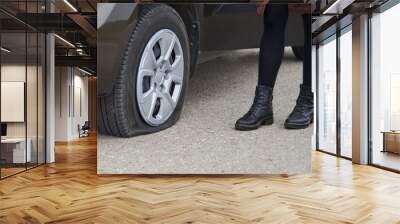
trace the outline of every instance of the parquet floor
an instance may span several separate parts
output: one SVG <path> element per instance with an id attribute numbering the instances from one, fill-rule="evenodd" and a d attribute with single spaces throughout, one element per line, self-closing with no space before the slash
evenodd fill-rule
<path id="1" fill-rule="evenodd" d="M 313 174 L 297 176 L 129 176 L 96 176 L 96 139 L 92 137 L 81 141 L 57 145 L 57 163 L 43 166 L 19 175 L 0 181 L 0 223 L 155 223 L 211 223 L 215 224 L 230 223 L 370 223 L 375 224 L 400 223 L 400 175 L 371 167 L 354 165 L 347 161 L 317 152 L 313 153 Z"/>

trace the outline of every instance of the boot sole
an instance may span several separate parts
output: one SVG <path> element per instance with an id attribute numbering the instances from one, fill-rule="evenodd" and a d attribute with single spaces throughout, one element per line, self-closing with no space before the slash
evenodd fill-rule
<path id="1" fill-rule="evenodd" d="M 313 122 L 313 118 L 309 123 L 305 124 L 295 124 L 285 123 L 284 126 L 286 129 L 303 129 L 308 128 Z"/>
<path id="2" fill-rule="evenodd" d="M 273 118 L 270 118 L 263 120 L 259 122 L 255 125 L 249 126 L 242 126 L 235 124 L 235 129 L 241 131 L 246 131 L 255 130 L 262 126 L 263 125 L 272 125 L 273 123 Z"/>

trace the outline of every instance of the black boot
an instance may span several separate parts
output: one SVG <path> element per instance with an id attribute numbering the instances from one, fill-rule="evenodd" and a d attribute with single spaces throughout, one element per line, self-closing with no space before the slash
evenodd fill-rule
<path id="1" fill-rule="evenodd" d="M 313 121 L 313 111 L 314 107 L 313 100 L 313 94 L 310 87 L 302 85 L 300 87 L 300 92 L 298 98 L 296 102 L 296 105 L 291 113 L 285 122 L 285 128 L 290 129 L 300 129 L 307 128 Z"/>
<path id="2" fill-rule="evenodd" d="M 262 125 L 269 125 L 273 123 L 273 114 L 272 101 L 273 97 L 272 95 L 273 89 L 267 86 L 260 85 L 256 87 L 255 97 L 253 103 L 249 111 L 241 118 L 236 122 L 235 127 L 238 130 L 253 130 L 258 128 Z"/>

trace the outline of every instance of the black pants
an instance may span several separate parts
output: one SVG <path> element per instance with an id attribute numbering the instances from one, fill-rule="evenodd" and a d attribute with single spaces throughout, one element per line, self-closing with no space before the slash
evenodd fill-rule
<path id="1" fill-rule="evenodd" d="M 266 6 L 264 14 L 264 33 L 261 42 L 259 60 L 259 75 L 258 84 L 268 86 L 272 88 L 274 87 L 279 69 L 282 62 L 285 44 L 285 33 L 288 16 L 288 6 L 281 4 L 270 4 Z M 311 87 L 311 20 L 311 14 L 303 14 L 304 36 L 304 45 L 303 68 L 303 85 Z"/>

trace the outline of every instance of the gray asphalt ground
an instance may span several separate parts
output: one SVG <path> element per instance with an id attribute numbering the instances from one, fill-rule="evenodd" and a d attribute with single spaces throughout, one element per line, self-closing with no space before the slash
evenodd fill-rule
<path id="1" fill-rule="evenodd" d="M 232 51 L 223 56 L 199 65 L 193 78 L 190 82 L 188 93 L 180 120 L 176 125 L 169 129 L 158 133 L 130 138 L 118 138 L 106 136 L 98 136 L 98 173 L 103 174 L 299 174 L 311 171 L 311 139 L 313 127 L 303 130 L 286 130 L 283 126 L 285 120 L 295 104 L 301 82 L 302 64 L 295 59 L 290 49 L 285 49 L 285 58 L 280 70 L 274 93 L 274 115 L 275 123 L 250 132 L 241 132 L 234 130 L 234 122 L 247 111 L 252 101 L 257 80 L 258 62 L 258 50 L 252 50 Z"/>

